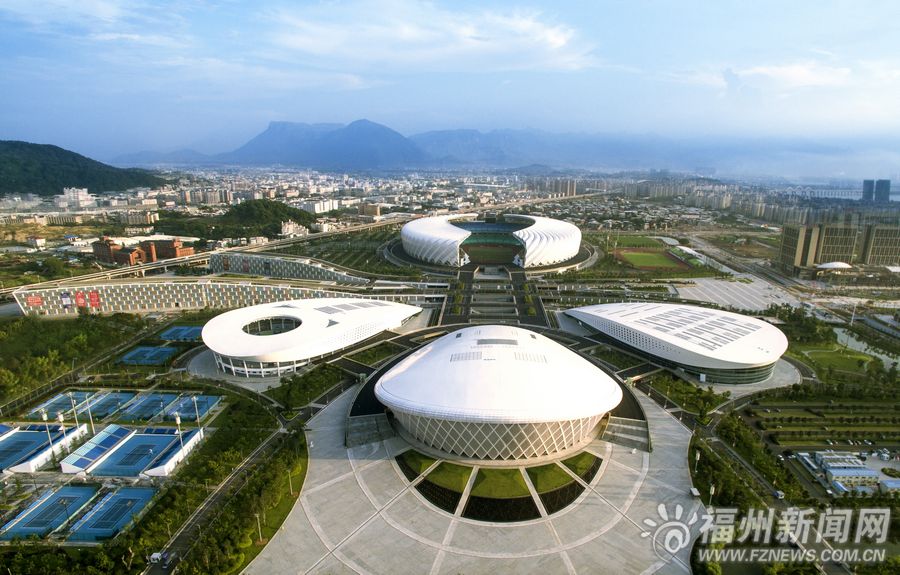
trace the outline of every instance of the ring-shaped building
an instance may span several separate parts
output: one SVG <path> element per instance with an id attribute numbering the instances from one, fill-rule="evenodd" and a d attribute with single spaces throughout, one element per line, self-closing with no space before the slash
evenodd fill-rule
<path id="1" fill-rule="evenodd" d="M 403 322 L 421 311 L 419 307 L 387 301 L 350 298 L 320 298 L 269 303 L 228 311 L 207 322 L 202 331 L 202 340 L 213 353 L 218 368 L 228 374 L 247 377 L 260 377 L 275 376 L 294 371 L 315 359 L 353 345 L 387 330 L 399 327 Z"/>
<path id="2" fill-rule="evenodd" d="M 410 256 L 425 262 L 444 266 L 457 267 L 470 263 L 500 264 L 505 263 L 514 264 L 524 268 L 544 267 L 571 260 L 578 255 L 581 244 L 581 233 L 577 226 L 567 222 L 539 216 L 508 214 L 496 218 L 491 221 L 477 220 L 477 214 L 469 213 L 421 218 L 405 224 L 401 231 L 401 241 L 405 252 Z"/>

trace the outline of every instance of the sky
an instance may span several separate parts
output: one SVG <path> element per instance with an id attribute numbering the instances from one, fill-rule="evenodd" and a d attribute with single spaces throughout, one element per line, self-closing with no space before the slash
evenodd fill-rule
<path id="1" fill-rule="evenodd" d="M 187 147 L 210 153 L 234 149 L 275 121 L 346 123 L 361 118 L 383 123 L 407 135 L 435 129 L 537 129 L 555 132 L 656 134 L 669 137 L 796 137 L 834 141 L 896 139 L 900 125 L 900 1 L 776 1 L 608 0 L 511 2 L 483 1 L 424 2 L 415 0 L 328 1 L 0 0 L 0 138 L 51 143 L 101 159 L 142 150 L 168 151 Z"/>

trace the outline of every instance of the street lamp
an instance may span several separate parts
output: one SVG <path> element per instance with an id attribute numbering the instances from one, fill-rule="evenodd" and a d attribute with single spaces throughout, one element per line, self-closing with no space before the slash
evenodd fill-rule
<path id="1" fill-rule="evenodd" d="M 199 410 L 198 408 L 197 397 L 196 395 L 192 395 L 191 397 L 195 408 L 195 412 L 197 424 L 198 428 L 202 431 L 200 424 Z"/>
<path id="2" fill-rule="evenodd" d="M 182 459 L 184 456 L 184 449 L 183 438 L 182 433 L 180 427 L 181 420 L 179 412 L 175 412 L 174 417 L 175 415 L 175 420 L 177 428 L 177 433 L 179 437 L 180 443 Z"/>
<path id="3" fill-rule="evenodd" d="M 75 420 L 75 424 L 76 428 L 79 426 L 79 422 L 78 422 L 76 406 L 73 394 L 71 391 L 68 394 L 72 406 L 73 414 Z"/>
<path id="4" fill-rule="evenodd" d="M 51 450 L 51 455 L 53 450 L 53 443 L 51 435 L 49 430 L 48 415 L 46 409 L 41 408 L 41 417 L 45 424 L 45 428 L 46 430 Z"/>

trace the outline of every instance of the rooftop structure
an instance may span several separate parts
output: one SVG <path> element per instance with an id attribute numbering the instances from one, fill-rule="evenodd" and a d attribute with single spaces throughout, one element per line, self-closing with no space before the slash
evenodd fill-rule
<path id="1" fill-rule="evenodd" d="M 230 374 L 248 377 L 276 376 L 293 371 L 314 359 L 334 352 L 401 325 L 404 321 L 420 312 L 421 308 L 404 304 L 377 300 L 346 298 L 324 298 L 278 302 L 247 307 L 227 312 L 212 319 L 203 327 L 202 340 L 213 352 L 219 369 Z"/>
<path id="2" fill-rule="evenodd" d="M 787 349 L 787 339 L 779 329 L 764 321 L 730 312 L 680 304 L 640 303 L 616 303 L 588 306 L 569 310 L 565 312 L 585 326 L 598 332 L 603 338 L 661 365 L 686 372 L 705 382 L 732 383 L 747 383 L 765 380 L 770 376 L 776 362 Z"/>
<path id="3" fill-rule="evenodd" d="M 407 254 L 425 262 L 454 267 L 462 266 L 468 263 L 513 264 L 526 268 L 547 266 L 570 260 L 578 254 L 581 243 L 581 233 L 578 227 L 566 222 L 545 217 L 518 215 L 505 215 L 494 221 L 476 220 L 477 214 L 457 214 L 417 219 L 404 225 L 401 231 L 401 241 Z"/>
<path id="4" fill-rule="evenodd" d="M 458 457 L 491 460 L 512 460 L 538 457 L 570 449 L 588 438 L 602 416 L 618 405 L 622 398 L 622 390 L 612 378 L 587 360 L 546 337 L 518 327 L 489 325 L 465 328 L 444 336 L 414 352 L 381 377 L 375 387 L 376 397 L 391 410 L 401 424 L 414 438 L 430 447 Z"/>

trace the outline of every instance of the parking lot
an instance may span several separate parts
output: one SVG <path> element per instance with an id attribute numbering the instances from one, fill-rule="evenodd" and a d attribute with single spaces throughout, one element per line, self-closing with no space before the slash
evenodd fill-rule
<path id="1" fill-rule="evenodd" d="M 758 278 L 745 274 L 737 274 L 741 281 L 733 281 L 711 278 L 699 278 L 694 280 L 695 286 L 677 286 L 678 296 L 684 299 L 707 302 L 742 310 L 763 311 L 771 305 L 788 304 L 792 306 L 800 306 L 800 301 L 789 293 Z"/>

